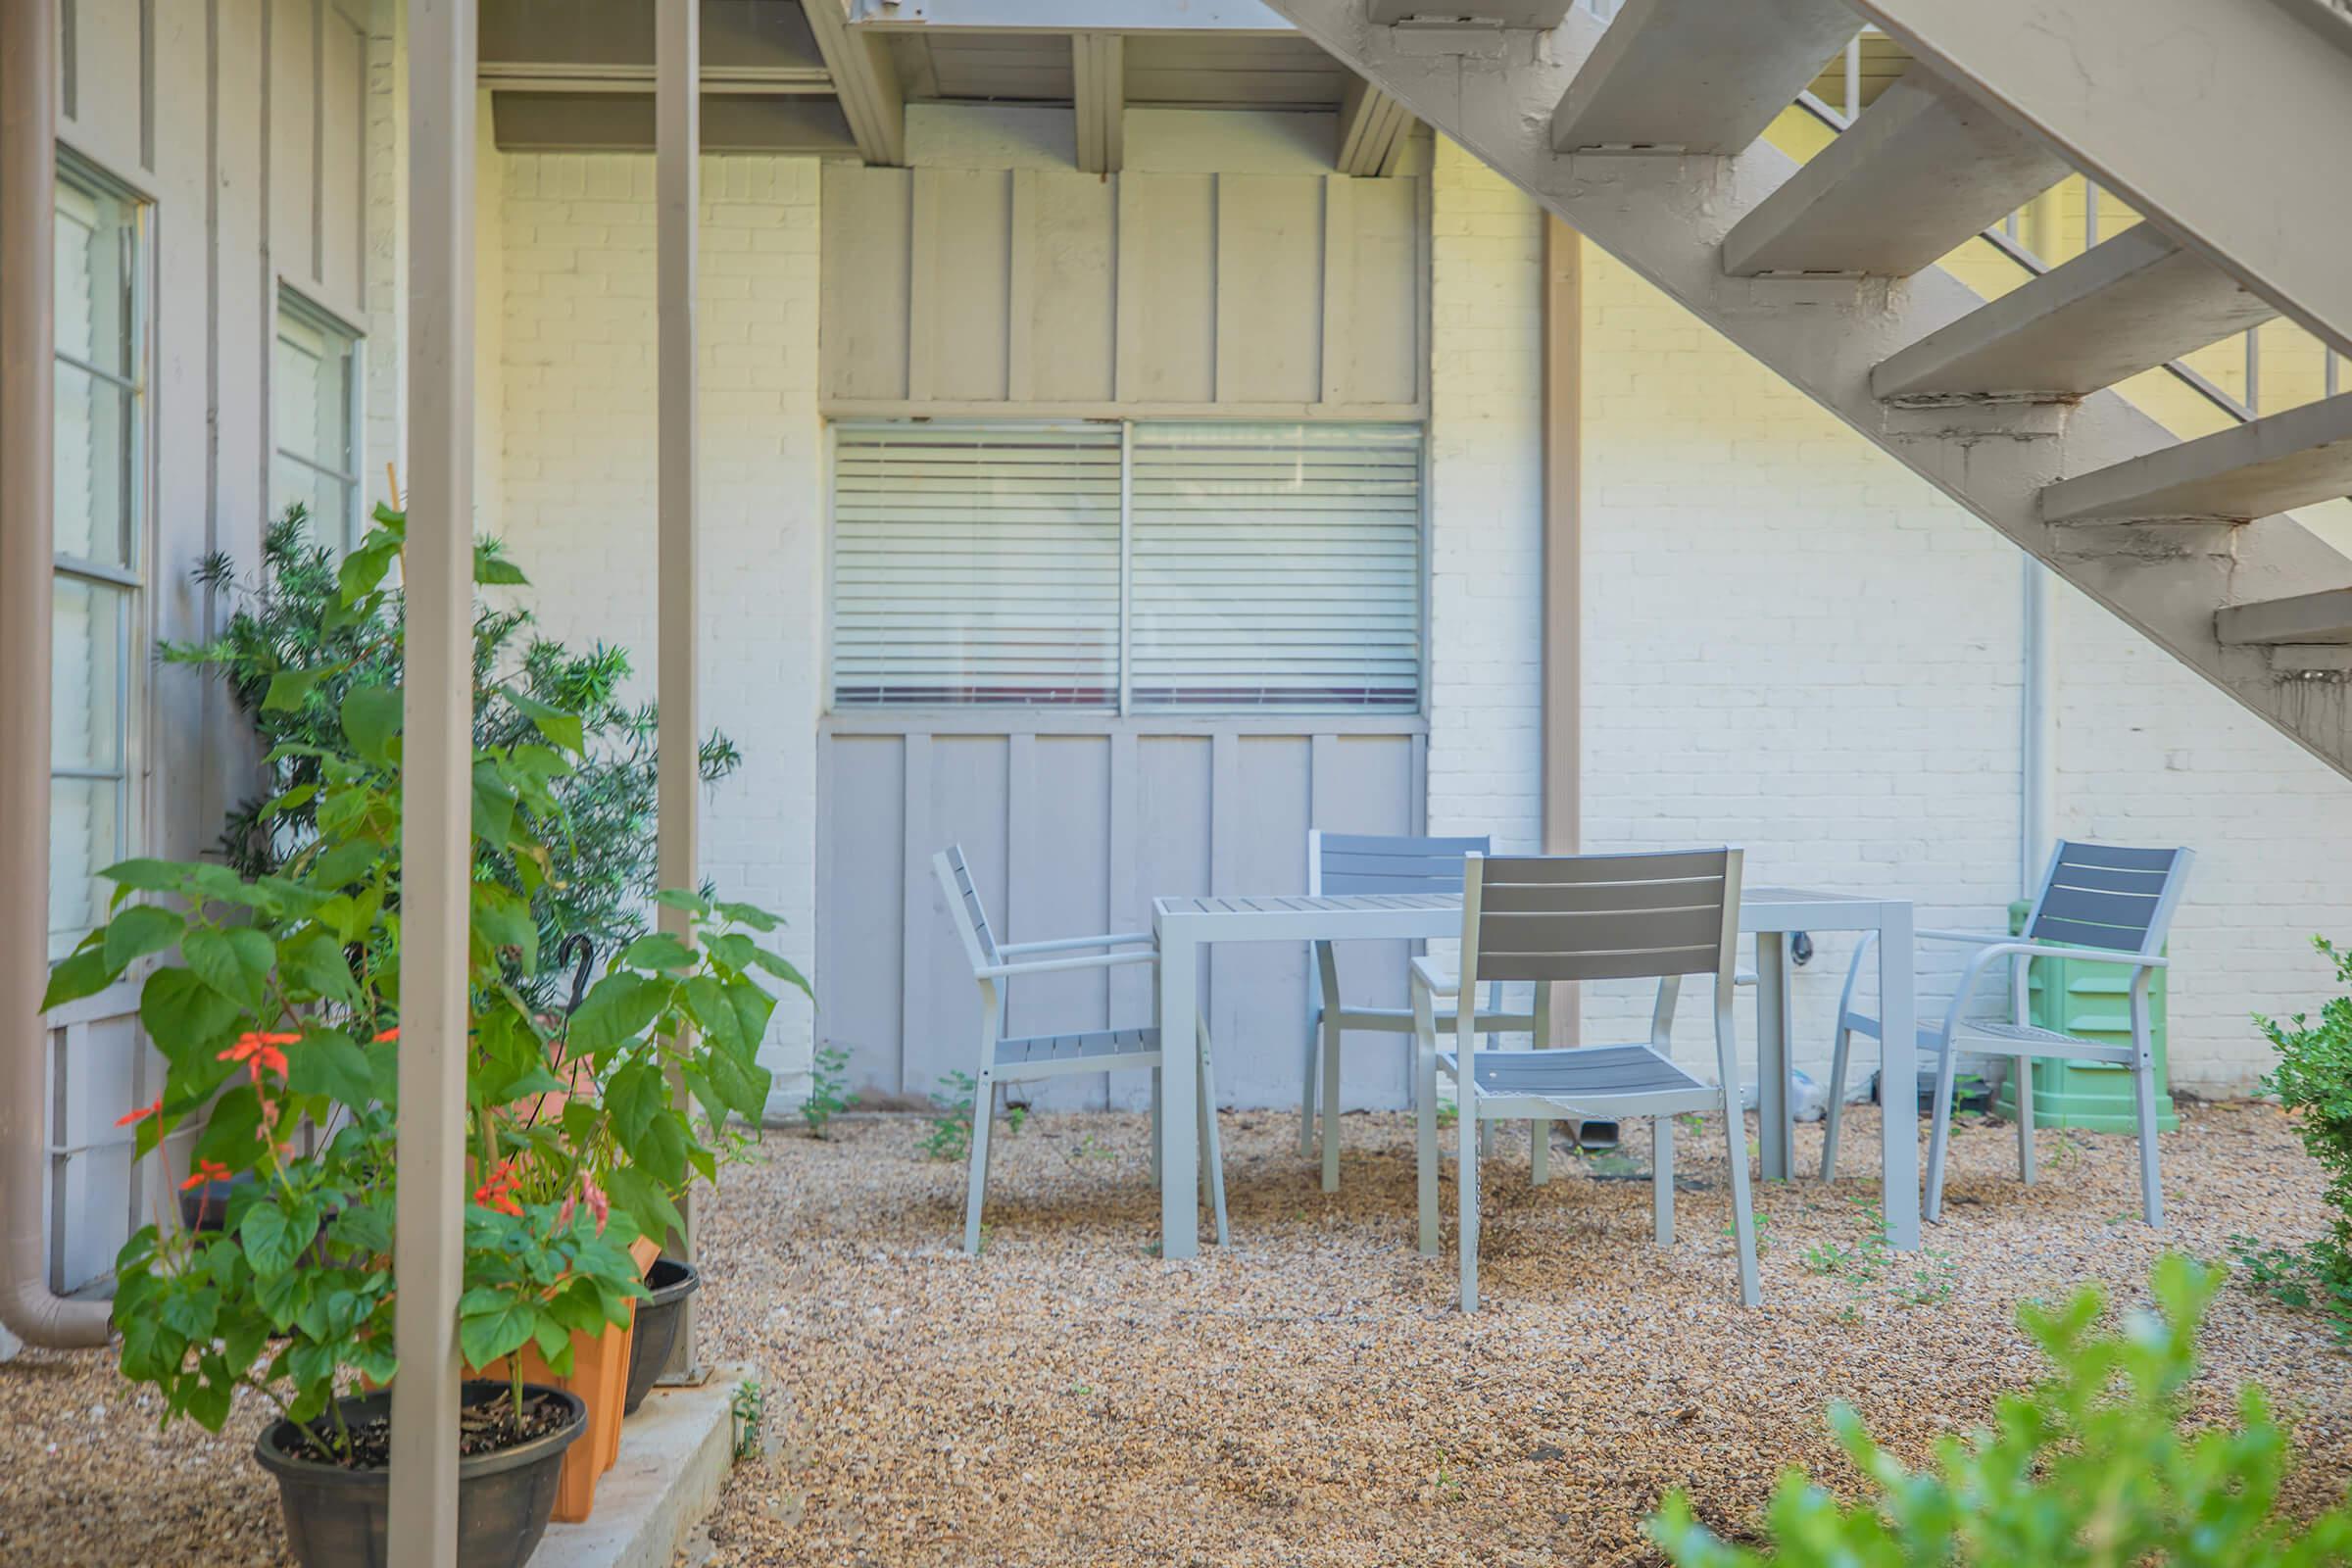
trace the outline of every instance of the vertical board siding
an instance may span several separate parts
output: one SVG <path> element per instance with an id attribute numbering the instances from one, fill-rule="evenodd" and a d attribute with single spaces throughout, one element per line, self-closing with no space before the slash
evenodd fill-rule
<path id="1" fill-rule="evenodd" d="M 820 898 L 819 1041 L 849 1053 L 849 1078 L 876 1103 L 924 1101 L 948 1074 L 975 1069 L 978 993 L 935 884 L 931 855 L 960 842 L 998 941 L 1015 943 L 1149 927 L 1152 897 L 1205 893 L 1298 893 L 1305 887 L 1305 831 L 1420 832 L 1423 737 L 1413 725 L 1375 733 L 1281 733 L 1208 721 L 1190 729 L 1113 719 L 1065 731 L 1009 726 L 997 734 L 917 716 L 899 724 L 829 726 L 819 745 L 831 867 Z M 1206 1014 L 1217 1037 L 1220 1100 L 1229 1106 L 1294 1104 L 1306 995 L 1304 950 L 1278 945 L 1221 950 L 1210 964 Z M 1079 1029 L 1143 1020 L 1152 1006 L 1150 970 L 1141 966 L 1036 977 L 1010 986 L 1010 1023 L 1015 1034 Z M 1405 946 L 1392 943 L 1344 948 L 1341 962 L 1350 998 L 1402 1004 Z M 1359 1045 L 1348 1054 L 1348 1104 L 1400 1105 L 1408 1085 L 1401 1053 Z M 1083 1075 L 1033 1088 L 1032 1103 L 1083 1109 L 1106 1103 L 1104 1079 Z M 1149 1080 L 1135 1072 L 1107 1084 L 1108 1104 L 1142 1105 Z"/>
<path id="2" fill-rule="evenodd" d="M 1226 410 L 1305 417 L 1412 418 L 1423 412 L 1427 302 L 1419 281 L 1426 244 L 1422 179 L 1232 173 L 1127 173 L 1105 176 L 1052 170 L 871 170 L 827 164 L 823 176 L 821 386 L 826 412 L 840 417 L 1039 411 L 1057 416 Z"/>

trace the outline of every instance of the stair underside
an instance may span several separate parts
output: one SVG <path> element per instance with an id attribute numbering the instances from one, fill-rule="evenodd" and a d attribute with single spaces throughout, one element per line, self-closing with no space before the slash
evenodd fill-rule
<path id="1" fill-rule="evenodd" d="M 1476 55 L 1445 53 L 1366 19 L 1362 0 L 1267 0 L 1303 32 L 1856 429 L 2221 688 L 2341 771 L 2352 771 L 2352 682 L 2280 681 L 2262 646 L 2221 640 L 2215 618 L 2222 607 L 2291 598 L 2345 579 L 2346 559 L 2288 516 L 2271 515 L 2237 526 L 2064 525 L 2044 522 L 2041 492 L 2061 479 L 2112 470 L 2176 445 L 2174 436 L 2118 395 L 2102 391 L 2024 419 L 2017 405 L 1990 401 L 1910 408 L 1883 403 L 1872 387 L 1873 369 L 1984 305 L 1958 278 L 1933 268 L 1898 283 L 1868 276 L 1732 276 L 1724 269 L 1725 240 L 1800 172 L 1794 161 L 1763 142 L 1731 159 L 1610 152 L 1555 154 L 1551 144 L 1561 98 L 1600 39 L 1604 24 L 1580 10 L 1549 34 L 1506 33 Z M 1812 270 L 1861 270 L 1847 254 Z M 1972 134 L 1997 149 L 2002 132 L 1987 125 Z"/>

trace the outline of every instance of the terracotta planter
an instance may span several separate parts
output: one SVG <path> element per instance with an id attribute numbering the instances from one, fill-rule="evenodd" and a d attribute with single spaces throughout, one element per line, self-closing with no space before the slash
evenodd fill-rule
<path id="1" fill-rule="evenodd" d="M 291 1552 L 305 1568 L 383 1568 L 388 1561 L 389 1472 L 381 1469 L 357 1471 L 300 1456 L 301 1444 L 290 1422 L 280 1422 L 264 1431 L 256 1446 L 256 1459 L 277 1478 Z M 562 1465 L 586 1430 L 585 1411 L 574 1396 L 562 1395 L 573 1408 L 573 1419 L 556 1432 L 510 1449 L 460 1460 L 458 1568 L 520 1568 L 534 1553 L 551 1515 Z M 381 1414 L 391 1398 L 386 1392 L 341 1402 L 347 1420 Z M 505 1384 L 473 1384 L 465 1391 L 470 1396 L 506 1394 Z"/>
<path id="2" fill-rule="evenodd" d="M 699 1289 L 700 1275 L 694 1265 L 662 1256 L 656 1261 L 645 1279 L 652 1298 L 640 1304 L 635 1322 L 623 1415 L 635 1414 L 669 1359 L 684 1314 L 686 1298 Z"/>

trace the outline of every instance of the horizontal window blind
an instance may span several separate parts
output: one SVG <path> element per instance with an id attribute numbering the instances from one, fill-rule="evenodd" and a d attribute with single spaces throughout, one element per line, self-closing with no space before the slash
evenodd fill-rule
<path id="1" fill-rule="evenodd" d="M 1117 700 L 1120 606 L 1121 435 L 1117 427 L 1052 429 L 844 425 L 836 429 L 833 592 L 833 688 L 836 707 L 997 705 L 1114 708 Z"/>
<path id="2" fill-rule="evenodd" d="M 1131 706 L 1137 710 L 1414 710 L 1420 702 L 1421 434 L 1416 426 L 1330 424 L 1250 425 L 1197 423 L 1138 425 L 1133 449 Z"/>

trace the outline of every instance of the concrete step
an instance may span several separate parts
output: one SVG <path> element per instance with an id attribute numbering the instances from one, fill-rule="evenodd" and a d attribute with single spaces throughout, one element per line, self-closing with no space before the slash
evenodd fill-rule
<path id="1" fill-rule="evenodd" d="M 1367 0 L 1367 15 L 1374 24 L 1385 24 L 1418 21 L 1435 22 L 1470 21 L 1514 28 L 1550 29 L 1561 24 L 1574 0 Z"/>
<path id="2" fill-rule="evenodd" d="M 2225 607 L 2216 613 L 2216 631 L 2222 643 L 2242 646 L 2315 645 L 2352 645 L 2352 587 L 2339 587 L 2282 598 Z"/>
<path id="3" fill-rule="evenodd" d="M 1872 390 L 1883 401 L 1987 396 L 2078 399 L 2272 318 L 2276 309 L 2153 226 L 2143 221 L 1891 356 L 1873 370 Z"/>
<path id="4" fill-rule="evenodd" d="M 2245 522 L 2352 493 L 2352 395 L 2344 393 L 2051 484 L 2041 494 L 2041 517 L 2050 523 L 2107 523 L 2123 521 Z"/>
<path id="5" fill-rule="evenodd" d="M 1728 274 L 1817 273 L 1909 277 L 2064 178 L 2069 170 L 2055 155 L 1957 89 L 1915 65 L 1836 139 L 1738 221 L 1722 241 L 1722 266 Z"/>
<path id="6" fill-rule="evenodd" d="M 1730 155 L 1744 151 L 1858 30 L 1858 19 L 1840 0 L 1758 0 L 1729 7 L 1716 0 L 1628 0 L 1558 104 L 1551 120 L 1551 144 L 1556 150 L 1634 149 Z"/>

